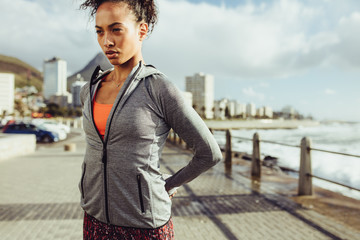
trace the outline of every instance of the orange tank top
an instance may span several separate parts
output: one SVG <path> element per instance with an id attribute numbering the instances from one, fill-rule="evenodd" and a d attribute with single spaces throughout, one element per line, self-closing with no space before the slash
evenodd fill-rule
<path id="1" fill-rule="evenodd" d="M 106 123 L 109 115 L 112 108 L 113 104 L 101 104 L 94 101 L 93 109 L 94 121 L 97 129 L 102 137 L 103 139 L 104 137 L 104 136 L 106 128 Z"/>

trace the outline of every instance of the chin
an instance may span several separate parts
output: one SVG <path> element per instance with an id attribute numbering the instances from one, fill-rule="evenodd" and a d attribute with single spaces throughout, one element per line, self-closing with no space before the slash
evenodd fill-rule
<path id="1" fill-rule="evenodd" d="M 120 59 L 116 58 L 118 59 L 109 59 L 109 61 L 113 66 L 118 65 L 122 65 L 124 66 L 132 63 L 131 60 L 133 59 Z"/>
<path id="2" fill-rule="evenodd" d="M 118 59 L 109 59 L 108 57 L 109 62 L 113 65 L 120 65 L 124 63 L 120 60 Z"/>

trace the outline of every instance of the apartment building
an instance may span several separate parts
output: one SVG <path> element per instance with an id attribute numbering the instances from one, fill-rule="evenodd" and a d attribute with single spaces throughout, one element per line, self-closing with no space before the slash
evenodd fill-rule
<path id="1" fill-rule="evenodd" d="M 201 73 L 197 73 L 192 76 L 186 77 L 186 91 L 192 93 L 193 99 L 193 108 L 197 111 L 199 115 L 206 119 L 210 119 L 214 118 L 214 110 L 213 112 L 214 104 L 214 78 L 212 75 Z"/>
<path id="2" fill-rule="evenodd" d="M 0 73 L 0 114 L 3 114 L 5 110 L 7 114 L 12 114 L 14 111 L 14 105 L 15 85 L 15 78 L 14 74 L 4 73 Z"/>

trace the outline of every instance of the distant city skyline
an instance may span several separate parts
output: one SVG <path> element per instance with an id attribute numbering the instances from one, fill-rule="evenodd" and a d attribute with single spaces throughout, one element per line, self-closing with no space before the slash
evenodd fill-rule
<path id="1" fill-rule="evenodd" d="M 152 64 L 167 75 L 181 90 L 185 89 L 185 77 L 200 72 L 213 75 L 215 80 L 215 100 L 226 98 L 245 103 L 253 103 L 257 106 L 271 106 L 275 112 L 288 104 L 306 116 L 311 115 L 319 120 L 330 119 L 353 121 L 360 121 L 360 97 L 358 93 L 360 89 L 360 49 L 357 45 L 360 41 L 360 2 L 355 0 L 334 1 L 286 0 L 225 0 L 221 1 L 209 0 L 157 0 L 160 12 L 159 22 L 154 31 L 144 43 L 143 50 L 146 63 Z M 68 62 L 68 76 L 83 68 L 100 50 L 96 40 L 93 22 L 89 21 L 89 14 L 78 10 L 78 1 L 67 0 L 59 1 L 29 0 L 5 0 L 0 11 L 3 26 L 0 35 L 0 54 L 16 57 L 43 71 L 42 66 L 43 61 L 54 56 L 59 56 Z"/>

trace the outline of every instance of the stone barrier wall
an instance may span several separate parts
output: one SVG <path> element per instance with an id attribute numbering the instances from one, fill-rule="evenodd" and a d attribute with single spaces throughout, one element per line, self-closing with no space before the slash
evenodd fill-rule
<path id="1" fill-rule="evenodd" d="M 36 148 L 36 139 L 35 135 L 31 134 L 6 134 L 0 133 L 0 161 L 3 160 L 18 156 L 26 155 L 35 152 Z"/>

